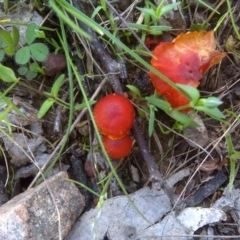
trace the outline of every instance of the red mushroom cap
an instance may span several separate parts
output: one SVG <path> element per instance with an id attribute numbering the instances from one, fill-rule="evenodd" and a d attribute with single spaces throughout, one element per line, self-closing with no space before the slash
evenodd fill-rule
<path id="1" fill-rule="evenodd" d="M 125 135 L 124 137 L 120 139 L 114 140 L 111 139 L 106 136 L 103 136 L 102 140 L 106 150 L 110 158 L 119 159 L 119 158 L 123 158 L 130 154 L 132 146 L 132 140 L 130 136 L 129 135 Z"/>
<path id="2" fill-rule="evenodd" d="M 127 98 L 122 95 L 118 94 L 110 94 L 98 101 L 98 102 L 95 106 L 93 111 L 95 120 L 100 133 L 107 136 L 112 139 L 119 139 L 126 135 L 131 128 L 133 124 L 134 118 L 134 109 L 132 104 Z"/>
<path id="3" fill-rule="evenodd" d="M 194 87 L 198 86 L 203 75 L 212 65 L 219 63 L 226 54 L 215 50 L 216 46 L 216 42 L 214 38 L 214 34 L 213 30 L 208 32 L 195 32 L 183 33 L 181 34 L 171 42 L 162 42 L 154 49 L 153 54 L 154 56 L 151 61 L 151 65 L 156 68 L 160 72 L 169 78 L 172 82 L 187 85 Z M 172 107 L 178 107 L 189 103 L 190 100 L 181 93 L 176 90 L 152 72 L 150 72 L 150 78 L 155 88 L 160 95 L 163 95 Z"/>

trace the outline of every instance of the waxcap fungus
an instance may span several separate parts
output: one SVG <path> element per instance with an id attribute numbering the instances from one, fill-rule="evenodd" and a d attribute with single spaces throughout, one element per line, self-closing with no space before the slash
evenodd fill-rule
<path id="1" fill-rule="evenodd" d="M 93 112 L 96 123 L 100 133 L 107 136 L 112 139 L 119 139 L 123 137 L 128 133 L 132 126 L 134 121 L 134 109 L 132 104 L 127 98 L 120 94 L 110 94 L 103 98 L 98 101 L 94 108 Z"/>
<path id="2" fill-rule="evenodd" d="M 114 140 L 111 139 L 106 136 L 103 136 L 102 140 L 106 150 L 110 158 L 117 159 L 123 158 L 130 154 L 132 146 L 132 140 L 130 136 L 129 135 L 125 135 L 124 137 L 120 139 Z"/>

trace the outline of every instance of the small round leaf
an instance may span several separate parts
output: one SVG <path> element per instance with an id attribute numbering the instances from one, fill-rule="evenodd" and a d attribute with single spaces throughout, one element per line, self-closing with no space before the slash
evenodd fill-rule
<path id="1" fill-rule="evenodd" d="M 28 80 L 32 80 L 33 79 L 37 76 L 37 72 L 35 71 L 31 71 L 31 70 L 27 72 L 26 77 Z"/>
<path id="2" fill-rule="evenodd" d="M 40 62 L 44 61 L 47 58 L 49 51 L 46 45 L 42 43 L 34 43 L 29 46 L 32 57 L 36 60 Z"/>
<path id="3" fill-rule="evenodd" d="M 30 23 L 32 24 L 29 24 L 26 30 L 26 43 L 30 45 L 36 38 L 37 37 L 36 30 L 40 29 L 39 28 L 35 23 Z"/>
<path id="4" fill-rule="evenodd" d="M 24 66 L 23 66 L 19 68 L 18 69 L 18 73 L 21 75 L 26 75 L 28 71 L 28 68 Z"/>
<path id="5" fill-rule="evenodd" d="M 40 67 L 38 63 L 36 62 L 34 62 L 30 64 L 29 67 L 30 70 L 33 71 L 37 72 Z"/>
<path id="6" fill-rule="evenodd" d="M 15 55 L 15 60 L 17 63 L 22 65 L 27 63 L 30 59 L 30 51 L 29 47 L 25 46 L 27 47 L 24 47 L 18 50 Z"/>

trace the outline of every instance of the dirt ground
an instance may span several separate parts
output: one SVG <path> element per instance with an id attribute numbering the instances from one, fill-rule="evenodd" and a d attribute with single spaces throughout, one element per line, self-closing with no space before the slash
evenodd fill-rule
<path id="1" fill-rule="evenodd" d="M 240 46 L 239 42 L 240 30 L 240 1 L 186 1 L 163 16 L 157 22 L 158 26 L 165 25 L 172 28 L 157 35 L 134 28 L 128 29 L 130 23 L 140 22 L 142 15 L 137 7 L 146 8 L 157 7 L 157 1 L 108 1 L 106 12 L 98 1 L 79 1 L 81 5 L 80 11 L 91 17 L 94 10 L 96 14 L 93 19 L 108 31 L 115 34 L 116 38 L 149 63 L 151 58 L 150 53 L 160 42 L 170 42 L 181 33 L 185 33 L 194 28 L 207 31 L 214 30 L 218 51 L 227 53 L 226 57 L 218 64 L 211 67 L 203 77 L 198 88 L 202 99 L 213 96 L 220 99 L 223 103 L 218 107 L 226 117 L 223 121 L 218 121 L 201 112 L 197 113 L 203 124 L 201 131 L 193 127 L 185 129 L 161 109 L 156 110 L 153 125 L 153 133 L 149 137 L 149 126 L 151 117 L 149 113 L 149 102 L 144 98 L 154 94 L 154 89 L 149 78 L 149 70 L 114 42 L 105 34 L 93 34 L 91 40 L 85 38 L 69 25 L 65 25 L 66 38 L 68 51 L 81 79 L 82 88 L 73 70 L 69 71 L 71 67 L 63 48 L 64 37 L 58 16 L 53 8 L 44 1 L 32 1 L 24 3 L 32 11 L 36 11 L 44 20 L 41 26 L 47 37 L 39 40 L 48 46 L 50 54 L 55 52 L 57 56 L 40 63 L 40 67 L 44 66 L 48 70 L 44 74 L 38 73 L 36 77 L 30 80 L 25 76 L 20 76 L 18 72 L 19 65 L 9 56 L 5 57 L 1 64 L 11 68 L 21 82 L 8 91 L 9 83 L 0 82 L 1 92 L 7 91 L 6 94 L 17 107 L 27 113 L 27 119 L 21 118 L 19 115 L 8 113 L 12 127 L 11 137 L 13 142 L 9 140 L 9 136 L 1 133 L 1 146 L 2 156 L 1 165 L 4 169 L 3 186 L 3 203 L 36 184 L 37 169 L 32 170 L 34 165 L 14 143 L 19 143 L 24 150 L 32 155 L 40 167 L 53 171 L 66 170 L 71 178 L 81 183 L 101 195 L 106 194 L 108 198 L 135 192 L 147 185 L 154 187 L 156 181 L 164 188 L 164 180 L 186 168 L 190 170 L 190 175 L 179 181 L 170 191 L 166 188 L 170 198 L 179 197 L 186 207 L 211 207 L 217 199 L 221 198 L 224 189 L 229 188 L 229 181 L 233 182 L 232 189 L 238 189 L 240 181 L 239 170 L 240 144 L 239 140 L 240 62 Z M 89 110 L 80 110 L 69 107 L 85 102 L 85 98 L 97 101 L 108 94 L 119 91 L 129 98 L 135 108 L 135 124 L 130 133 L 133 140 L 132 152 L 123 159 L 111 162 L 112 166 L 108 163 L 100 147 Z M 226 211 L 228 219 L 211 227 L 213 231 L 212 236 L 233 236 L 239 236 L 239 214 L 229 209 Z M 55 81 L 60 74 L 65 74 L 63 82 L 54 103 L 41 119 L 37 118 L 38 111 L 49 95 L 44 94 L 51 92 Z M 77 186 L 86 198 L 86 211 L 96 206 L 99 199 L 82 186 Z M 112 167 L 114 167 L 122 185 L 114 178 L 109 182 L 106 177 L 114 175 Z M 196 236 L 206 232 L 210 226 L 206 225 L 195 232 Z M 188 139 L 191 135 L 191 140 L 201 145 L 204 138 L 207 142 L 200 147 L 192 146 Z M 129 89 L 128 84 L 139 89 L 141 97 Z M 76 21 L 84 31 L 91 34 L 87 29 L 85 22 L 82 26 L 79 19 Z M 60 45 L 59 49 L 47 40 L 53 39 Z M 232 16 L 228 12 L 228 2 L 231 2 Z M 78 1 L 73 1 L 74 8 L 78 9 Z M 117 65 L 115 73 L 111 70 L 116 61 Z M 148 152 L 144 155 L 142 150 L 145 146 Z M 172 4 L 171 0 L 165 1 L 165 5 Z M 137 35 L 141 42 L 133 35 L 132 31 Z M 11 19 L 11 10 L 7 14 Z M 66 17 L 73 19 L 70 13 Z M 150 167 L 155 167 L 154 171 L 150 171 Z M 74 80 L 69 85 L 69 79 Z M 146 45 L 142 46 L 142 40 Z"/>

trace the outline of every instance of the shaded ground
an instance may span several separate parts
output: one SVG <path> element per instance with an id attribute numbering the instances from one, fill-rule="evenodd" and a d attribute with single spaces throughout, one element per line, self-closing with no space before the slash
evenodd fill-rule
<path id="1" fill-rule="evenodd" d="M 205 134 L 207 134 L 207 142 L 202 149 L 191 146 L 184 136 L 184 131 L 168 116 L 161 109 L 156 112 L 153 135 L 148 137 L 149 115 L 146 111 L 149 106 L 146 100 L 138 97 L 125 86 L 128 85 L 136 86 L 144 97 L 153 94 L 153 89 L 149 79 L 147 70 L 121 49 L 117 48 L 108 38 L 98 36 L 99 42 L 105 51 L 110 54 L 111 58 L 123 64 L 125 72 L 120 74 L 108 72 L 111 62 L 106 62 L 106 55 L 100 60 L 96 53 L 98 44 L 93 49 L 95 42 L 90 43 L 69 27 L 65 27 L 71 56 L 83 83 L 84 92 L 89 100 L 97 91 L 96 101 L 119 88 L 112 77 L 116 75 L 125 94 L 134 104 L 136 111 L 136 120 L 139 132 L 143 135 L 151 155 L 154 159 L 163 178 L 167 178 L 185 168 L 190 168 L 191 174 L 176 184 L 171 190 L 176 196 L 180 196 L 187 206 L 196 206 L 209 207 L 221 196 L 224 189 L 228 186 L 231 166 L 234 181 L 233 188 L 238 190 L 239 186 L 238 162 L 240 154 L 239 131 L 239 102 L 240 98 L 239 69 L 239 40 L 233 29 L 233 24 L 228 14 L 220 25 L 220 19 L 228 10 L 226 1 L 209 1 L 208 5 L 218 10 L 220 14 L 213 14 L 212 10 L 194 1 L 187 1 L 181 11 L 175 10 L 159 21 L 158 25 L 168 25 L 173 28 L 159 36 L 148 36 L 152 42 L 146 45 L 151 51 L 159 41 L 170 41 L 179 34 L 187 31 L 192 27 L 205 27 L 207 31 L 219 26 L 215 34 L 219 50 L 229 53 L 219 65 L 212 67 L 203 78 L 199 87 L 202 97 L 214 96 L 220 98 L 223 103 L 220 108 L 227 118 L 221 123 L 201 113 L 199 115 L 205 126 Z M 73 73 L 73 93 L 68 82 L 70 78 L 67 65 L 63 64 L 63 69 L 53 68 L 51 73 L 47 75 L 38 74 L 36 78 L 31 80 L 21 77 L 22 84 L 17 85 L 8 95 L 18 108 L 22 107 L 29 113 L 27 120 L 13 114 L 10 122 L 16 124 L 11 135 L 13 141 L 9 140 L 8 136 L 1 134 L 3 152 L 1 164 L 6 170 L 6 163 L 9 170 L 7 183 L 2 198 L 3 203 L 35 184 L 35 177 L 38 171 L 31 162 L 27 153 L 42 166 L 48 162 L 48 167 L 63 144 L 62 140 L 67 131 L 71 112 L 70 108 L 55 103 L 41 120 L 37 119 L 37 112 L 46 98 L 42 91 L 50 92 L 55 80 L 60 73 L 65 73 L 65 79 L 57 96 L 68 104 L 73 94 L 75 105 L 84 102 L 83 92 Z M 75 110 L 73 114 L 73 122 L 78 118 L 78 124 L 74 126 L 56 163 L 50 167 L 57 171 L 61 169 L 68 171 L 70 178 L 80 182 L 102 196 L 107 192 L 107 198 L 125 194 L 114 177 L 109 183 L 105 177 L 113 174 L 101 151 L 89 114 L 85 111 Z M 135 140 L 131 154 L 121 161 L 114 161 L 113 163 L 127 193 L 132 193 L 151 183 L 147 166 L 138 141 Z M 137 4 L 132 1 L 117 1 L 113 5 L 109 3 L 109 13 L 114 16 L 118 27 L 118 38 L 132 49 L 136 49 L 140 45 L 127 28 L 126 23 L 136 23 L 140 17 L 140 13 L 136 7 L 144 7 L 144 1 Z M 228 218 L 226 222 L 217 224 L 212 227 L 213 235 L 236 236 L 240 234 L 237 227 L 239 217 L 230 209 L 226 211 Z M 55 14 L 48 15 L 50 7 L 42 5 L 43 8 L 36 7 L 37 13 L 45 19 L 43 26 L 61 32 L 58 19 Z M 85 197 L 87 210 L 97 205 L 99 199 L 80 185 L 79 188 Z M 95 20 L 111 32 L 112 30 L 108 16 L 104 11 L 100 11 Z M 238 33 L 240 25 L 239 14 L 239 1 L 231 3 L 234 10 L 233 17 Z M 12 68 L 18 77 L 17 70 L 18 66 L 10 57 L 3 59 L 2 64 Z M 53 31 L 44 31 L 48 38 L 53 38 L 61 45 L 57 33 Z M 92 12 L 92 6 L 83 2 L 83 9 L 90 17 Z M 195 234 L 204 234 L 211 227 L 207 225 L 198 230 Z M 199 143 L 204 134 L 196 133 L 193 140 Z M 49 49 L 52 53 L 57 49 L 44 40 L 40 40 L 48 45 Z M 55 58 L 44 66 L 55 65 L 60 66 Z M 1 91 L 4 92 L 9 86 L 1 81 Z M 138 52 L 147 61 L 151 60 L 146 53 Z M 139 38 L 143 38 L 144 33 L 140 31 L 135 31 Z M 126 22 L 119 21 L 118 14 L 122 14 Z M 19 146 L 11 142 L 18 143 L 26 152 L 19 151 Z M 58 53 L 66 55 L 61 47 Z M 134 139 L 136 129 L 130 133 Z M 6 177 L 1 180 L 4 187 Z M 111 8 L 115 8 L 117 15 Z M 108 76 L 109 80 L 103 80 Z M 78 4 L 74 3 L 77 9 Z M 102 183 L 98 184 L 101 179 Z"/>

